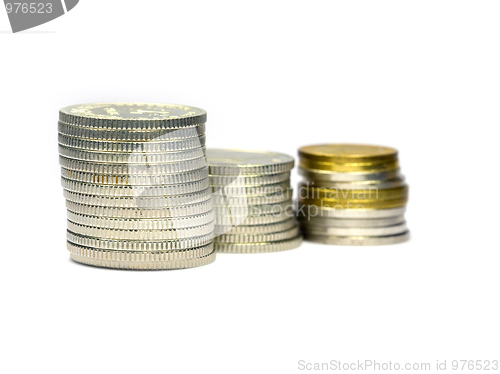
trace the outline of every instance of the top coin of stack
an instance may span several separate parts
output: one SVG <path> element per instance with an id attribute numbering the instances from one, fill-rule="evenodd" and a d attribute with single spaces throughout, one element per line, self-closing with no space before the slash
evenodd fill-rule
<path id="1" fill-rule="evenodd" d="M 299 151 L 299 174 L 305 178 L 299 185 L 298 198 L 298 216 L 305 239 L 328 244 L 351 245 L 376 245 L 397 243 L 409 239 L 409 234 L 404 217 L 405 208 L 408 200 L 408 188 L 399 169 L 398 154 L 395 149 L 377 146 L 348 144 L 326 144 L 302 147 Z"/>
<path id="2" fill-rule="evenodd" d="M 211 263 L 215 258 L 213 243 L 214 216 L 205 153 L 205 132 L 206 112 L 202 109 L 181 105 L 130 103 L 101 103 L 70 106 L 60 110 L 58 122 L 60 162 L 62 169 L 62 183 L 67 201 L 68 217 L 67 245 L 71 258 L 78 262 L 96 266 L 130 269 L 167 269 L 192 267 Z"/>
<path id="3" fill-rule="evenodd" d="M 216 250 L 222 252 L 245 253 L 270 252 L 286 250 L 298 247 L 302 239 L 299 233 L 298 223 L 293 215 L 292 204 L 292 190 L 290 186 L 290 172 L 294 165 L 294 161 L 292 157 L 280 153 L 260 151 L 249 151 L 225 149 L 207 149 L 207 156 L 212 184 L 214 191 L 213 199 L 216 218 L 214 246 Z"/>

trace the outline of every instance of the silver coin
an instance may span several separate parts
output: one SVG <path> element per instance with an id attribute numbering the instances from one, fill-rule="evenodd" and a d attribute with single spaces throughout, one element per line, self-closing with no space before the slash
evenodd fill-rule
<path id="1" fill-rule="evenodd" d="M 230 224 L 223 225 L 221 224 L 215 225 L 214 235 L 218 236 L 223 233 L 230 234 L 246 234 L 244 235 L 252 234 L 252 235 L 273 233 L 285 231 L 297 226 L 297 222 L 292 216 L 283 221 L 273 223 L 253 225 L 240 225 L 234 226 Z"/>
<path id="2" fill-rule="evenodd" d="M 68 230 L 67 233 L 67 240 L 74 244 L 86 247 L 97 249 L 132 251 L 163 251 L 195 248 L 206 245 L 213 242 L 213 233 L 208 234 L 196 237 L 183 238 L 171 240 L 124 240 L 108 239 L 91 237 L 72 232 Z"/>
<path id="3" fill-rule="evenodd" d="M 99 141 L 89 140 L 71 137 L 62 134 L 58 134 L 58 140 L 60 145 L 72 148 L 91 151 L 127 153 L 127 152 L 148 153 L 157 153 L 180 152 L 200 148 L 205 146 L 206 136 L 204 135 L 194 138 L 190 138 L 182 140 L 166 141 L 132 142 L 105 141 L 101 140 Z"/>
<path id="4" fill-rule="evenodd" d="M 269 175 L 263 175 L 247 176 L 243 175 L 235 176 L 226 176 L 210 175 L 211 183 L 214 187 L 237 187 L 235 186 L 244 187 L 265 187 L 263 186 L 279 183 L 290 180 L 290 172 L 286 172 L 284 173 L 275 174 Z"/>
<path id="5" fill-rule="evenodd" d="M 264 233 L 260 234 L 236 233 L 230 233 L 221 235 L 214 238 L 214 243 L 249 243 L 272 242 L 286 240 L 294 238 L 299 234 L 299 229 L 297 224 L 295 226 L 287 230 L 279 232 Z"/>
<path id="6" fill-rule="evenodd" d="M 146 270 L 154 270 L 177 269 L 197 267 L 212 263 L 215 259 L 216 253 L 211 243 L 209 246 L 211 253 L 200 255 L 197 254 L 207 252 L 199 248 L 175 252 L 170 251 L 164 252 L 156 252 L 150 253 L 146 252 L 106 251 L 78 246 L 68 243 L 68 249 L 70 253 L 70 258 L 74 261 L 88 265 L 100 267 L 123 269 Z"/>
<path id="7" fill-rule="evenodd" d="M 399 243 L 409 240 L 410 235 L 408 230 L 406 232 L 395 235 L 388 236 L 374 237 L 355 237 L 341 236 L 319 235 L 312 234 L 308 233 L 304 233 L 304 240 L 325 244 L 335 245 L 354 246 L 364 246 L 387 245 Z"/>
<path id="8" fill-rule="evenodd" d="M 199 169 L 187 172 L 174 174 L 152 175 L 132 175 L 104 174 L 88 173 L 71 170 L 65 168 L 61 168 L 61 173 L 62 177 L 68 179 L 76 181 L 97 184 L 127 186 L 147 186 L 168 185 L 198 181 L 199 181 L 208 177 L 208 167 L 204 167 Z"/>
<path id="9" fill-rule="evenodd" d="M 363 219 L 379 218 L 394 217 L 404 215 L 406 208 L 405 206 L 396 208 L 386 209 L 353 209 L 331 208 L 322 208 L 315 205 L 309 205 L 298 202 L 296 214 L 298 218 L 317 217 L 346 218 Z"/>
<path id="10" fill-rule="evenodd" d="M 75 213 L 93 216 L 98 216 L 110 218 L 137 219 L 153 219 L 160 218 L 183 217 L 194 216 L 212 211 L 213 207 L 212 200 L 210 199 L 198 203 L 175 206 L 163 207 L 155 209 L 137 208 L 127 208 L 89 205 L 85 204 L 75 203 L 70 201 L 66 201 L 66 206 L 68 210 Z"/>
<path id="11" fill-rule="evenodd" d="M 240 215 L 233 215 L 226 211 L 225 214 L 221 214 L 217 215 L 215 211 L 215 224 L 221 226 L 230 226 L 234 227 L 240 225 L 246 226 L 263 225 L 273 224 L 275 223 L 282 222 L 291 218 L 295 216 L 291 207 L 278 212 L 273 213 L 269 213 L 256 216 Z"/>
<path id="12" fill-rule="evenodd" d="M 303 188 L 312 188 L 310 187 L 349 191 L 362 191 L 376 189 L 385 189 L 399 187 L 405 185 L 405 180 L 404 176 L 400 176 L 390 180 L 371 181 L 371 180 L 366 181 L 346 182 L 316 181 L 317 180 L 311 181 L 306 180 L 303 182 L 299 183 L 299 191 Z"/>
<path id="13" fill-rule="evenodd" d="M 293 157 L 280 153 L 264 151 L 250 151 L 231 149 L 207 149 L 207 161 L 209 165 L 211 175 L 266 175 L 288 172 L 294 167 L 294 161 Z"/>
<path id="14" fill-rule="evenodd" d="M 191 227 L 154 230 L 139 230 L 113 229 L 88 226 L 76 223 L 69 220 L 67 226 L 69 231 L 78 234 L 98 238 L 113 240 L 135 240 L 139 241 L 160 240 L 175 240 L 202 236 L 212 234 L 213 236 L 214 226 L 213 221 L 203 225 Z"/>
<path id="15" fill-rule="evenodd" d="M 162 261 L 174 261 L 194 259 L 206 256 L 210 254 L 214 251 L 213 242 L 199 247 L 187 249 L 177 249 L 162 251 L 137 251 L 115 250 L 106 250 L 102 249 L 85 247 L 67 241 L 67 249 L 72 253 L 78 254 L 85 257 L 106 259 L 114 261 L 129 261 L 133 260 L 138 261 L 152 260 L 152 258 Z"/>
<path id="16" fill-rule="evenodd" d="M 396 225 L 381 227 L 329 227 L 306 224 L 302 224 L 301 227 L 305 233 L 319 235 L 346 236 L 373 236 L 371 237 L 383 236 L 396 235 L 407 231 L 407 226 L 405 222 Z"/>
<path id="17" fill-rule="evenodd" d="M 217 216 L 225 216 L 229 217 L 234 216 L 249 216 L 253 217 L 273 213 L 277 214 L 285 211 L 289 209 L 294 205 L 291 199 L 280 203 L 273 204 L 253 205 L 214 205 L 214 211 Z"/>
<path id="18" fill-rule="evenodd" d="M 282 192 L 261 196 L 246 196 L 222 195 L 218 193 L 213 195 L 214 205 L 234 206 L 245 205 L 256 205 L 269 204 L 280 203 L 284 201 L 289 201 L 293 196 L 293 190 L 290 189 L 286 192 Z"/>
<path id="19" fill-rule="evenodd" d="M 168 208 L 176 206 L 192 204 L 209 200 L 211 199 L 211 189 L 209 188 L 203 191 L 189 194 L 157 197 L 138 196 L 130 197 L 115 197 L 92 195 L 86 195 L 64 190 L 64 196 L 67 200 L 75 203 L 99 206 L 126 208 L 144 208 L 149 209 Z"/>
<path id="20" fill-rule="evenodd" d="M 286 180 L 286 181 L 278 183 L 268 185 L 260 186 L 216 186 L 212 185 L 215 193 L 217 193 L 229 196 L 259 196 L 280 193 L 280 192 L 284 194 L 289 192 L 291 189 L 290 184 L 290 180 Z"/>
<path id="21" fill-rule="evenodd" d="M 214 247 L 217 252 L 230 253 L 258 253 L 275 252 L 293 249 L 299 247 L 302 242 L 302 236 L 298 236 L 291 239 L 275 242 L 247 243 L 214 243 Z"/>
<path id="22" fill-rule="evenodd" d="M 71 170 L 89 173 L 116 175 L 129 175 L 136 176 L 140 175 L 151 176 L 170 174 L 177 174 L 197 170 L 206 166 L 206 161 L 204 157 L 197 159 L 187 161 L 163 164 L 112 164 L 82 161 L 81 161 L 60 156 L 59 159 L 61 167 Z"/>
<path id="23" fill-rule="evenodd" d="M 59 120 L 63 122 L 78 126 L 90 128 L 120 130 L 124 129 L 129 130 L 147 130 L 181 128 L 198 125 L 206 122 L 207 115 L 205 110 L 198 108 L 189 106 L 172 104 L 152 103 L 118 103 L 96 103 L 79 105 L 75 105 L 63 108 L 59 112 Z"/>
<path id="24" fill-rule="evenodd" d="M 82 225 L 101 228 L 125 230 L 169 230 L 200 226 L 213 223 L 215 218 L 213 211 L 193 216 L 181 217 L 155 218 L 129 219 L 111 218 L 96 216 L 91 216 L 67 211 L 67 217 L 69 221 Z"/>
<path id="25" fill-rule="evenodd" d="M 126 152 L 122 153 L 114 152 L 103 152 L 82 150 L 59 145 L 59 154 L 67 158 L 89 162 L 95 162 L 115 164 L 162 164 L 187 161 L 201 158 L 205 156 L 206 147 L 201 147 L 189 150 L 177 152 L 154 153 L 132 152 Z"/>
<path id="26" fill-rule="evenodd" d="M 309 220 L 305 217 L 299 217 L 299 222 L 306 225 L 322 227 L 378 227 L 389 226 L 401 223 L 405 221 L 405 217 L 402 215 L 400 216 L 381 218 L 362 219 L 346 218 L 315 217 L 309 217 Z"/>
<path id="27" fill-rule="evenodd" d="M 184 183 L 166 185 L 146 186 L 135 186 L 107 185 L 79 182 L 64 178 L 62 178 L 62 185 L 65 190 L 81 194 L 90 195 L 96 195 L 112 197 L 132 197 L 136 196 L 147 197 L 158 197 L 188 194 L 204 191 L 210 188 L 208 177 L 199 181 Z"/>
<path id="28" fill-rule="evenodd" d="M 204 135 L 205 131 L 205 125 L 201 124 L 197 126 L 180 128 L 180 129 L 143 130 L 127 130 L 105 129 L 96 129 L 86 128 L 69 124 L 59 121 L 58 124 L 58 132 L 63 135 L 71 137 L 89 140 L 117 141 L 136 142 L 159 141 L 167 141 L 188 139 Z"/>
<path id="29" fill-rule="evenodd" d="M 399 169 L 393 170 L 391 171 L 375 173 L 371 172 L 367 173 L 359 172 L 332 172 L 320 170 L 303 169 L 299 167 L 299 175 L 303 176 L 305 179 L 319 183 L 319 181 L 334 182 L 344 182 L 367 181 L 383 181 L 393 179 L 399 177 Z"/>

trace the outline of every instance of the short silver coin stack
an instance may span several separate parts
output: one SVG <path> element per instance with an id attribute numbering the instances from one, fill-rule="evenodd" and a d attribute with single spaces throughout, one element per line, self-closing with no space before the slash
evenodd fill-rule
<path id="1" fill-rule="evenodd" d="M 272 152 L 235 150 L 229 149 L 207 149 L 207 156 L 212 184 L 214 191 L 213 199 L 216 222 L 214 244 L 216 251 L 234 253 L 252 253 L 281 251 L 299 247 L 302 241 L 297 220 L 293 214 L 292 190 L 290 186 L 290 172 L 294 165 L 294 159 L 288 155 Z"/>

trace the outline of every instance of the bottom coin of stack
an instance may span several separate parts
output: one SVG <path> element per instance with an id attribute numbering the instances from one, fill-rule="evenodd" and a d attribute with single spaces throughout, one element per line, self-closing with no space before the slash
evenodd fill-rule
<path id="1" fill-rule="evenodd" d="M 292 190 L 290 186 L 290 172 L 294 164 L 293 158 L 287 155 L 271 152 L 233 150 L 227 149 L 207 149 L 207 157 L 213 190 L 213 199 L 215 215 L 215 231 L 214 246 L 216 251 L 232 253 L 252 253 L 281 251 L 299 247 L 302 241 L 297 221 L 293 214 L 292 203 Z"/>
<path id="2" fill-rule="evenodd" d="M 204 150 L 205 137 L 204 132 L 206 116 L 205 111 L 197 108 L 165 104 L 105 103 L 73 106 L 60 110 L 59 133 L 59 145 L 62 180 L 68 213 L 67 246 L 72 260 L 85 264 L 110 268 L 148 270 L 189 268 L 208 264 L 216 260 L 213 244 L 214 215 L 211 197 L 212 192 Z"/>
<path id="3" fill-rule="evenodd" d="M 297 214 L 305 240 L 327 244 L 344 245 L 381 245 L 399 243 L 409 239 L 409 232 L 404 216 L 408 199 L 408 187 L 399 171 L 399 164 L 396 149 L 375 146 L 342 144 L 328 144 L 302 147 L 299 151 L 299 173 L 305 178 L 299 185 Z"/>

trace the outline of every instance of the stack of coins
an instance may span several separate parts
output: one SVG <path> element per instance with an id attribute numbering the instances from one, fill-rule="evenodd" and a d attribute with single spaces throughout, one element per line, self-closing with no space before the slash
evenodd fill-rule
<path id="1" fill-rule="evenodd" d="M 299 184 L 297 213 L 305 239 L 321 243 L 343 245 L 380 245 L 398 243 L 408 240 L 409 234 L 404 216 L 408 197 L 408 187 L 400 173 L 397 150 L 390 148 L 377 146 L 342 144 L 304 146 L 299 151 L 299 174 L 303 176 L 303 181 Z"/>
<path id="2" fill-rule="evenodd" d="M 103 267 L 130 269 L 168 269 L 193 267 L 208 264 L 216 260 L 213 245 L 214 215 L 211 197 L 211 188 L 205 154 L 205 133 L 206 111 L 188 106 L 164 104 L 120 103 L 103 103 L 70 106 L 60 110 L 58 123 L 60 162 L 62 169 L 62 182 L 68 213 L 67 247 L 73 260 L 85 264 Z"/>
<path id="3" fill-rule="evenodd" d="M 299 232 L 298 224 L 293 212 L 292 190 L 290 186 L 290 172 L 294 165 L 294 159 L 289 156 L 273 152 L 232 150 L 228 149 L 207 149 L 207 157 L 214 194 L 213 198 L 216 222 L 214 245 L 216 250 L 220 252 L 241 253 L 252 253 L 281 251 L 296 248 L 301 244 L 302 238 Z"/>

